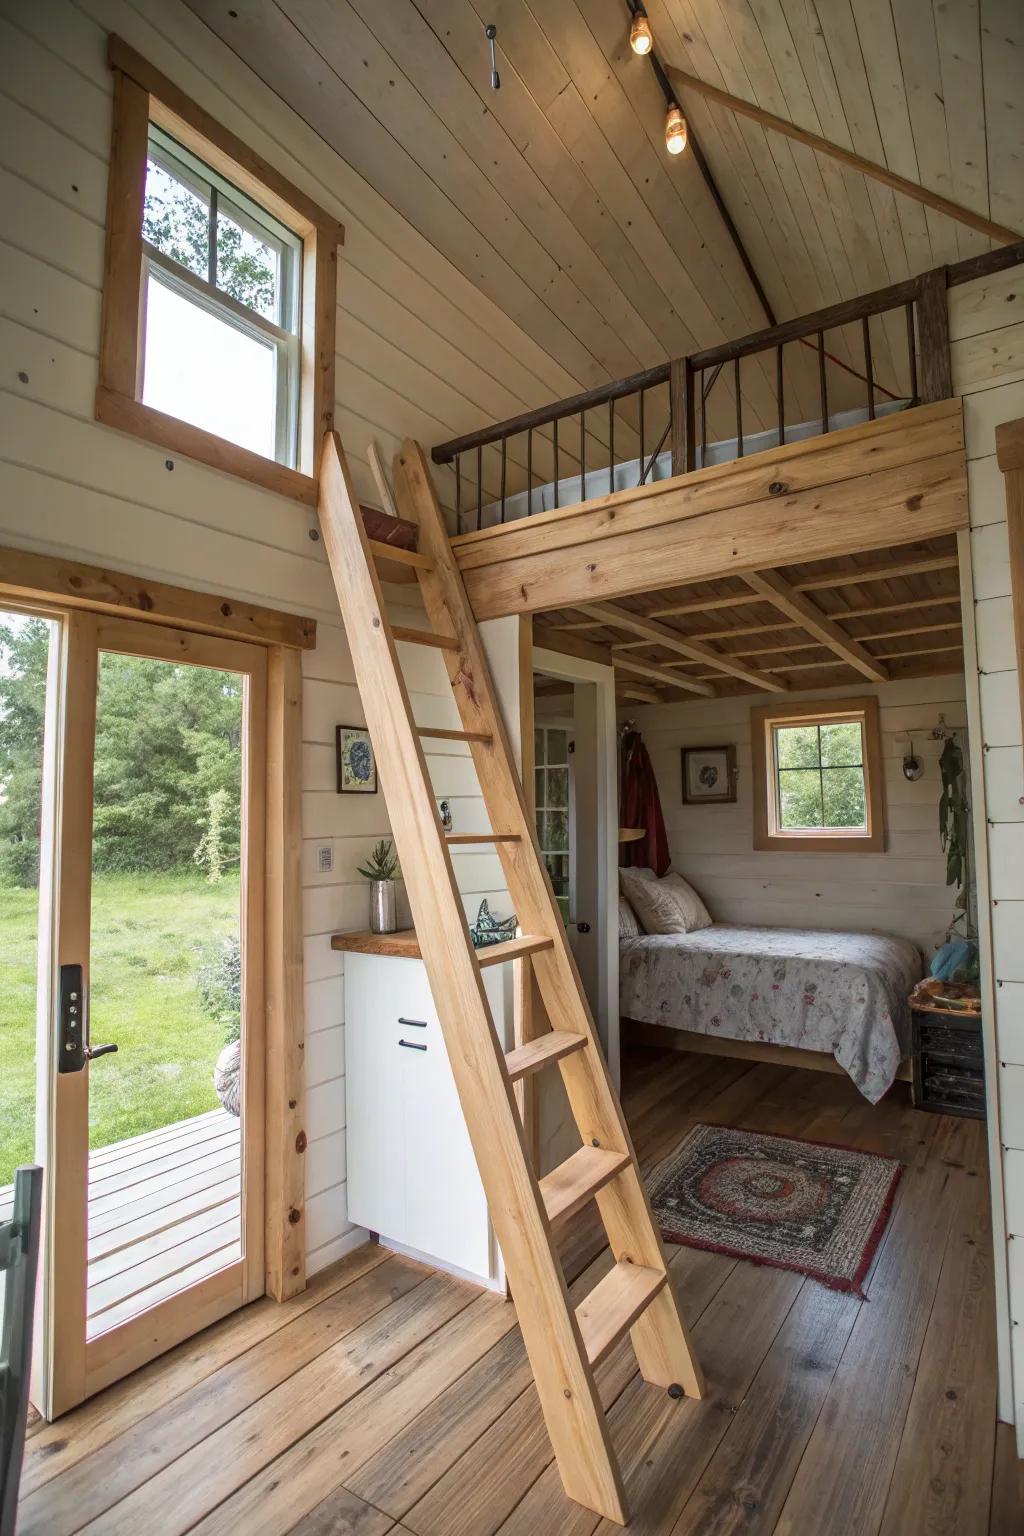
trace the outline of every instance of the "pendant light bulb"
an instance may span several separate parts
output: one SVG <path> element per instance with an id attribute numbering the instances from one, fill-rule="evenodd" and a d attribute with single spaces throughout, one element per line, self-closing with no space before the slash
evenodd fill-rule
<path id="1" fill-rule="evenodd" d="M 665 125 L 665 138 L 666 148 L 670 154 L 677 155 L 685 150 L 687 143 L 687 125 L 686 120 L 679 106 L 673 102 L 668 109 Z"/>
<path id="2" fill-rule="evenodd" d="M 642 56 L 650 53 L 653 47 L 653 36 L 648 17 L 639 9 L 634 15 L 630 31 L 630 46 L 635 53 Z"/>

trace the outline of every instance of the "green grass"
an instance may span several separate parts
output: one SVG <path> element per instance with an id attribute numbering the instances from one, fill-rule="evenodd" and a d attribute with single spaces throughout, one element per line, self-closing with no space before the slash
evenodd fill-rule
<path id="1" fill-rule="evenodd" d="M 224 1041 L 224 1027 L 205 1013 L 195 979 L 200 950 L 237 931 L 239 900 L 237 878 L 212 888 L 196 875 L 98 875 L 93 882 L 92 994 L 91 1037 L 94 1044 L 116 1041 L 120 1051 L 90 1066 L 90 1145 L 97 1148 L 218 1107 L 211 1071 Z M 3 887 L 0 891 L 0 1154 L 0 1186 L 11 1182 L 16 1165 L 34 1159 L 37 892 Z"/>

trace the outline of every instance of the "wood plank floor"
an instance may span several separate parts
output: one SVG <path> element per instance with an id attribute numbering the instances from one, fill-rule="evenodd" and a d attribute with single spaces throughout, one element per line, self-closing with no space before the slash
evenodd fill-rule
<path id="1" fill-rule="evenodd" d="M 88 1337 L 97 1335 L 240 1257 L 240 1120 L 220 1109 L 91 1151 L 89 1158 L 88 1195 Z M 0 1220 L 8 1219 L 13 1205 L 13 1185 L 0 1190 Z"/>
<path id="2" fill-rule="evenodd" d="M 645 1164 L 664 1158 L 696 1119 L 841 1142 L 900 1157 L 906 1165 L 891 1221 L 873 1263 L 864 1303 L 789 1273 L 685 1248 L 672 1249 L 671 1270 L 710 1381 L 705 1402 L 677 1402 L 639 1380 L 627 1338 L 601 1365 L 598 1380 L 626 1477 L 633 1531 L 648 1536 L 718 1536 L 738 1532 L 802 1536 L 1004 1536 L 1024 1530 L 1024 1486 L 1009 1429 L 996 1426 L 993 1301 L 983 1125 L 913 1111 L 905 1084 L 872 1109 L 844 1077 L 713 1058 L 634 1050 L 628 1057 L 623 1101 Z M 313 1280 L 305 1293 L 280 1307 L 264 1300 L 223 1321 L 53 1425 L 37 1425 L 27 1448 L 19 1533 L 23 1536 L 255 1533 L 266 1536 L 607 1536 L 617 1529 L 567 1501 L 560 1488 L 511 1304 L 368 1244 Z M 567 1224 L 561 1252 L 575 1294 L 584 1294 L 610 1262 L 589 1210 Z"/>

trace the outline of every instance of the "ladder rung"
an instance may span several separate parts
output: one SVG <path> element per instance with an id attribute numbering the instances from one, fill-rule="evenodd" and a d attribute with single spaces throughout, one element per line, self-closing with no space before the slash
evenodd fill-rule
<path id="1" fill-rule="evenodd" d="M 394 546 L 382 541 L 367 539 L 369 551 L 375 560 L 383 560 L 406 565 L 428 571 L 435 569 L 433 563 L 428 556 L 401 546 Z"/>
<path id="2" fill-rule="evenodd" d="M 550 1031 L 506 1054 L 505 1060 L 511 1080 L 515 1082 L 542 1068 L 549 1063 L 584 1047 L 588 1042 L 588 1035 L 561 1031 Z"/>
<path id="3" fill-rule="evenodd" d="M 526 956 L 553 947 L 553 939 L 545 936 L 520 936 L 510 940 L 477 948 L 475 952 L 479 967 L 485 967 Z"/>
<path id="4" fill-rule="evenodd" d="M 623 1336 L 667 1282 L 667 1272 L 619 1261 L 578 1306 L 576 1315 L 589 1362 L 596 1366 Z"/>
<path id="5" fill-rule="evenodd" d="M 417 728 L 417 734 L 422 738 L 431 738 L 456 741 L 490 743 L 493 739 L 489 733 L 481 732 L 472 732 L 423 726 Z"/>
<path id="6" fill-rule="evenodd" d="M 446 842 L 450 845 L 473 845 L 506 842 L 518 842 L 522 840 L 520 834 L 514 833 L 492 833 L 479 834 L 446 834 Z"/>
<path id="7" fill-rule="evenodd" d="M 395 640 L 455 652 L 460 650 L 459 642 L 455 638 L 439 635 L 433 632 L 398 626 L 392 626 L 392 635 Z"/>
<path id="8" fill-rule="evenodd" d="M 624 1168 L 630 1165 L 630 1155 L 626 1152 L 584 1146 L 540 1181 L 540 1188 L 550 1222 L 565 1219 L 575 1213 Z"/>

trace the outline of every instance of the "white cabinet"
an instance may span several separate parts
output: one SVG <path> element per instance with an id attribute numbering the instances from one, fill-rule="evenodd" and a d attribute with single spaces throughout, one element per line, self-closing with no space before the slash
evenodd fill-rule
<path id="1" fill-rule="evenodd" d="M 424 966 L 421 960 L 348 952 L 345 962 L 345 979 L 348 1218 L 378 1233 L 385 1242 L 500 1289 L 504 1278 L 482 1188 Z M 482 972 L 500 1043 L 507 1049 L 506 966 L 494 966 Z"/>

